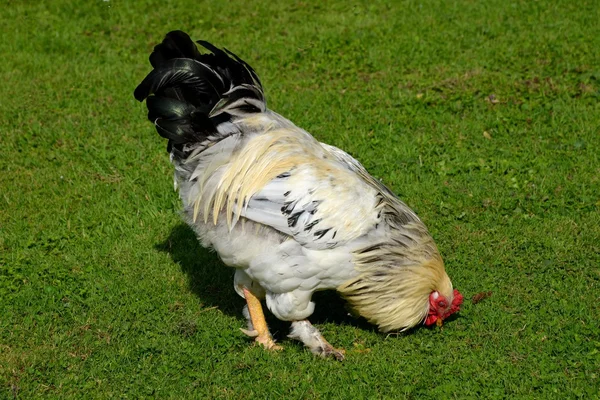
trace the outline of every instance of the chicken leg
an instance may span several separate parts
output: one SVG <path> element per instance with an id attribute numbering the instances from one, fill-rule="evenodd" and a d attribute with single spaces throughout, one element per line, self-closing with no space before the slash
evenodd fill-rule
<path id="1" fill-rule="evenodd" d="M 255 338 L 255 341 L 261 344 L 265 348 L 269 350 L 280 350 L 283 348 L 275 343 L 268 329 L 260 300 L 246 288 L 243 288 L 243 292 L 247 303 L 247 308 L 249 319 L 249 328 L 248 330 L 240 328 L 242 332 L 251 337 Z"/>
<path id="2" fill-rule="evenodd" d="M 306 319 L 304 320 L 296 321 L 292 322 L 291 331 L 288 337 L 303 342 L 311 351 L 314 354 L 324 357 L 332 356 L 339 361 L 344 360 L 344 350 L 334 348 L 310 322 Z"/>

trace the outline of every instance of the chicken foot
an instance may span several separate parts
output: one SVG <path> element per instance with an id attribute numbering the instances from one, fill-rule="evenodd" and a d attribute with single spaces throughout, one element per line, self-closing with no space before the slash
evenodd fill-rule
<path id="1" fill-rule="evenodd" d="M 290 334 L 287 337 L 301 341 L 304 345 L 310 349 L 312 353 L 324 357 L 332 356 L 339 361 L 344 360 L 344 350 L 334 348 L 322 335 L 317 328 L 312 325 L 307 319 L 303 320 L 292 322 Z"/>
<path id="2" fill-rule="evenodd" d="M 256 338 L 254 340 L 265 348 L 269 350 L 280 350 L 283 348 L 276 344 L 271 335 L 268 329 L 260 300 L 246 288 L 243 288 L 243 292 L 248 306 L 244 308 L 244 313 L 248 320 L 248 329 L 244 329 L 240 328 L 241 331 L 250 337 Z M 247 310 L 248 315 L 245 314 Z"/>

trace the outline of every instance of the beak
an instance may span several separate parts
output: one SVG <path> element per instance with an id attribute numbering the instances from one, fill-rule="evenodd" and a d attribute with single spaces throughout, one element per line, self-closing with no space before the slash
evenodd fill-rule
<path id="1" fill-rule="evenodd" d="M 443 320 L 440 318 L 439 317 L 436 321 L 436 325 L 441 328 L 443 324 Z"/>

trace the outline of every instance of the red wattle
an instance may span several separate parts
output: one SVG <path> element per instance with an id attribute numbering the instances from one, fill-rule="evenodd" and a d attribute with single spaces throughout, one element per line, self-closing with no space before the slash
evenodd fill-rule
<path id="1" fill-rule="evenodd" d="M 435 314 L 429 314 L 426 318 L 426 319 L 424 323 L 427 327 L 428 326 L 435 324 L 438 318 Z"/>

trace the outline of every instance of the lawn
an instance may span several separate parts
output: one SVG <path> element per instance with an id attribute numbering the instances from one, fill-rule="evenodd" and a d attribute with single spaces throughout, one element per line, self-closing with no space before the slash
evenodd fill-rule
<path id="1" fill-rule="evenodd" d="M 599 398 L 600 380 L 600 5 L 594 0 L 366 2 L 178 1 L 6 1 L 0 14 L 2 28 L 0 77 L 0 399 L 196 398 L 270 399 L 438 398 Z M 146 119 L 145 106 L 133 100 L 133 90 L 150 69 L 147 58 L 153 47 L 171 29 L 181 29 L 238 53 L 260 73 L 270 106 L 322 140 L 348 151 L 413 207 L 429 227 L 445 259 L 447 272 L 466 299 L 459 316 L 438 329 L 420 328 L 401 334 L 383 335 L 361 320 L 350 318 L 335 293 L 319 293 L 313 321 L 334 345 L 347 349 L 345 362 L 315 358 L 298 343 L 286 339 L 287 324 L 269 319 L 283 352 L 269 353 L 254 345 L 237 329 L 244 326 L 243 301 L 232 290 L 232 270 L 222 266 L 216 255 L 201 248 L 189 228 L 182 224 L 165 142 Z M 480 292 L 491 292 L 491 298 L 471 301 Z"/>

